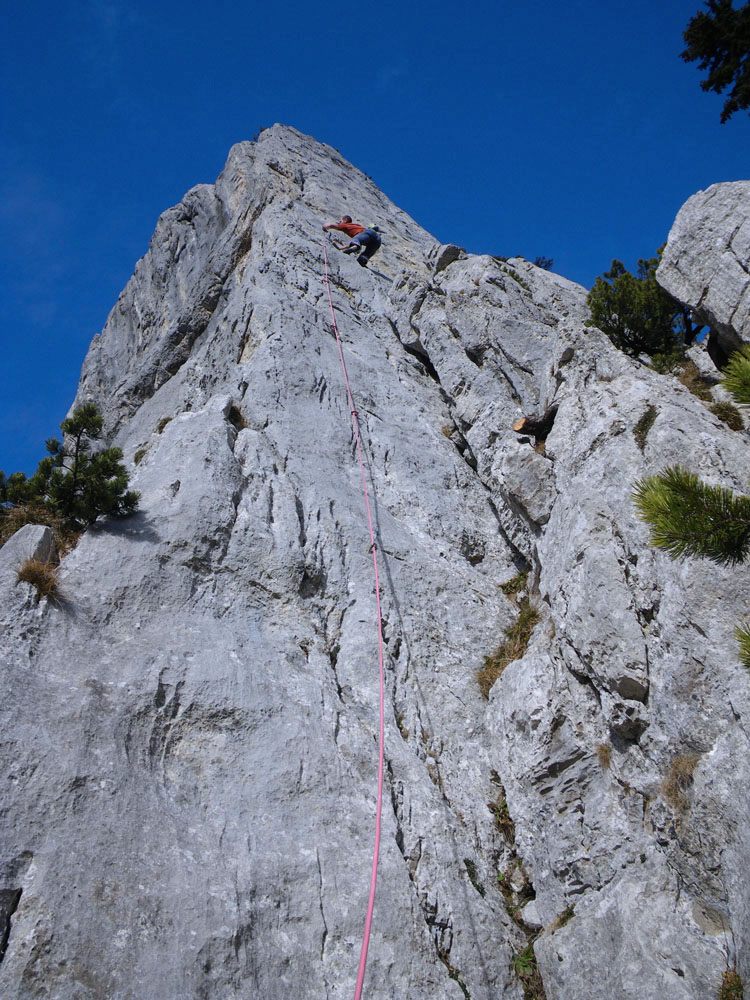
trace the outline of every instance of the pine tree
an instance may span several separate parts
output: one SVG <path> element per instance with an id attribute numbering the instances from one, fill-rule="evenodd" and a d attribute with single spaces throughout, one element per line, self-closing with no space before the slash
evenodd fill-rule
<path id="1" fill-rule="evenodd" d="M 28 479 L 23 473 L 15 473 L 7 478 L 0 472 L 0 500 L 13 505 L 37 504 L 60 513 L 74 525 L 81 528 L 91 525 L 102 515 L 126 515 L 136 511 L 140 497 L 138 493 L 128 490 L 128 474 L 121 462 L 123 452 L 118 448 L 110 448 L 91 453 L 91 442 L 99 438 L 102 430 L 102 419 L 94 403 L 86 403 L 76 409 L 71 417 L 62 422 L 61 429 L 69 441 L 65 446 L 53 437 L 46 442 L 47 456 L 41 460 L 34 475 Z"/>
<path id="2" fill-rule="evenodd" d="M 722 109 L 721 122 L 725 123 L 735 112 L 750 107 L 750 1 L 738 9 L 733 8 L 732 0 L 707 0 L 708 12 L 702 11 L 693 16 L 683 34 L 687 47 L 680 55 L 687 62 L 698 60 L 700 71 L 708 70 L 708 75 L 701 83 L 701 89 L 720 93 L 731 87 Z"/>
<path id="3" fill-rule="evenodd" d="M 681 353 L 683 346 L 693 340 L 697 330 L 691 322 L 689 311 L 658 284 L 655 276 L 662 252 L 662 247 L 656 257 L 639 260 L 637 275 L 630 273 L 619 260 L 613 260 L 611 269 L 596 280 L 587 300 L 591 315 L 591 323 L 605 333 L 616 347 L 631 356 L 646 354 L 652 357 L 665 357 Z"/>

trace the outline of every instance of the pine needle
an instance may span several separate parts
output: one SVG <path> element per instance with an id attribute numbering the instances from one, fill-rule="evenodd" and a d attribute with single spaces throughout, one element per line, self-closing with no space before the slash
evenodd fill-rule
<path id="1" fill-rule="evenodd" d="M 672 558 L 680 559 L 689 556 L 699 556 L 711 559 L 720 564 L 735 564 L 744 561 L 750 547 L 750 498 L 735 495 L 729 489 L 707 485 L 694 474 L 678 466 L 667 468 L 661 473 L 636 482 L 632 498 L 640 518 L 651 526 L 651 544 L 669 553 Z"/>
<path id="2" fill-rule="evenodd" d="M 750 404 L 750 345 L 745 344 L 740 350 L 734 352 L 724 370 L 721 383 L 730 393 L 738 404 Z"/>

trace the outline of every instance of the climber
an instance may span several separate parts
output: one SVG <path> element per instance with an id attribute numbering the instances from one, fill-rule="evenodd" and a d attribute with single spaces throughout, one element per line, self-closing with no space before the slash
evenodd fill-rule
<path id="1" fill-rule="evenodd" d="M 366 228 L 359 224 L 353 222 L 350 216 L 346 215 L 341 217 L 339 223 L 323 224 L 323 232 L 334 229 L 342 232 L 350 238 L 349 246 L 336 245 L 347 254 L 358 252 L 357 262 L 364 268 L 370 259 L 381 246 L 381 232 L 377 225 Z"/>

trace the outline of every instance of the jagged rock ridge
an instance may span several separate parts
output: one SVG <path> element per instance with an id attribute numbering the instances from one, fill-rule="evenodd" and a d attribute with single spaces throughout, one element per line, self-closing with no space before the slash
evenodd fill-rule
<path id="1" fill-rule="evenodd" d="M 4 803 L 0 887 L 1 993 L 10 998 L 340 998 L 352 996 L 369 880 L 377 755 L 377 649 L 370 558 L 348 406 L 322 283 L 321 222 L 344 211 L 386 230 L 377 263 L 393 284 L 332 251 L 333 292 L 368 461 L 379 546 L 387 662 L 387 790 L 378 895 L 365 991 L 368 997 L 522 998 L 513 960 L 528 940 L 507 909 L 507 883 L 519 889 L 549 1000 L 710 997 L 728 962 L 749 978 L 747 856 L 748 679 L 739 667 L 731 633 L 750 597 L 746 575 L 704 563 L 677 565 L 651 549 L 629 501 L 634 478 L 679 460 L 715 483 L 744 488 L 747 437 L 730 432 L 687 389 L 623 356 L 585 322 L 585 290 L 519 259 L 477 258 L 438 244 L 335 151 L 283 126 L 234 147 L 216 186 L 201 185 L 160 219 L 151 245 L 85 360 L 78 396 L 102 407 L 109 440 L 123 448 L 143 500 L 138 516 L 91 529 L 62 563 L 62 602 L 52 605 L 12 578 L 13 548 L 1 549 Z M 474 676 L 519 611 L 501 587 L 522 569 L 541 616 L 525 655 L 506 669 L 484 702 Z M 544 444 L 511 431 L 516 417 L 557 408 Z M 680 797 L 666 790 L 674 761 L 693 761 Z M 633 432 L 649 405 L 658 411 L 642 449 Z M 513 823 L 495 821 L 503 799 Z"/>

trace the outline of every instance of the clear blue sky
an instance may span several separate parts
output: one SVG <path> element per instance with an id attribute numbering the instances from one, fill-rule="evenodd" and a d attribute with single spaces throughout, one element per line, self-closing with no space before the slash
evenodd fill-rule
<path id="1" fill-rule="evenodd" d="M 0 371 L 0 470 L 32 472 L 72 402 L 83 357 L 147 246 L 158 216 L 196 183 L 216 180 L 231 145 L 278 121 L 328 142 L 372 177 L 388 196 L 442 241 L 463 244 L 469 251 L 553 257 L 554 270 L 589 287 L 616 256 L 631 268 L 663 243 L 679 207 L 694 192 L 718 181 L 749 178 L 750 119 L 744 112 L 720 126 L 721 97 L 702 93 L 698 68 L 679 59 L 684 28 L 701 0 L 529 0 L 524 4 L 504 0 L 339 2 L 231 3 L 224 0 L 79 0 L 72 2 L 3 3 L 0 213 L 0 289 L 2 348 Z"/>

